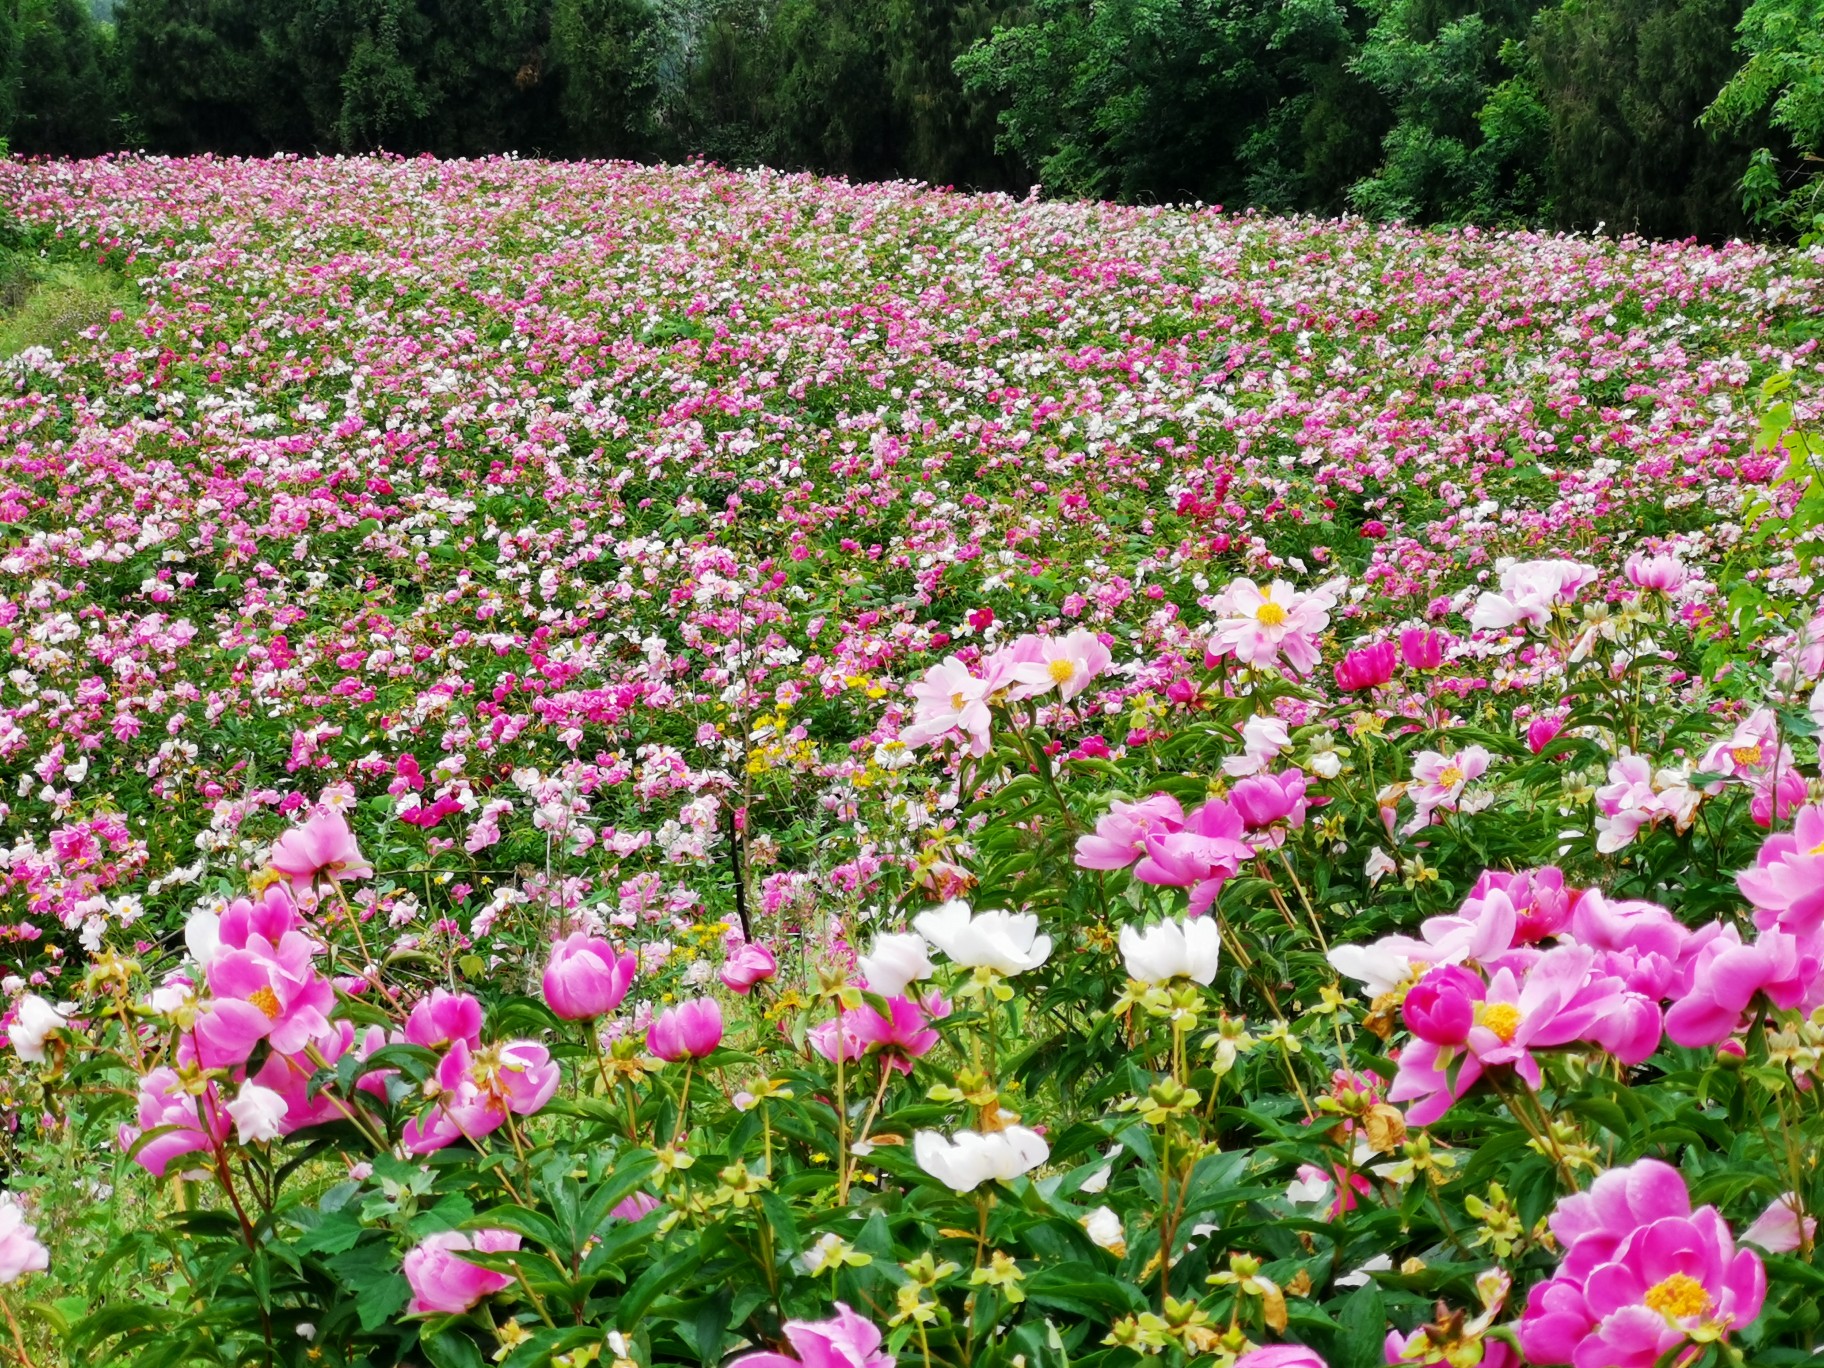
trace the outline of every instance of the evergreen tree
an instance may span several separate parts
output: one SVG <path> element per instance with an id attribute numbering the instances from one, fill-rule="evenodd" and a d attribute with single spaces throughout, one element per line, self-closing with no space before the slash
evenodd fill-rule
<path id="1" fill-rule="evenodd" d="M 649 153 L 659 135 L 659 68 L 665 45 L 660 16 L 649 0 L 555 0 L 550 19 L 553 67 L 561 85 L 561 105 L 569 146 L 583 155 L 633 157 Z"/>
<path id="2" fill-rule="evenodd" d="M 1552 216 L 1562 226 L 1589 229 L 1602 222 L 1612 229 L 1661 236 L 1728 237 L 1747 228 L 1735 189 L 1748 165 L 1752 144 L 1743 134 L 1715 136 L 1697 125 L 1700 115 L 1740 62 L 1730 43 L 1740 12 L 1739 0 L 1566 0 L 1541 14 L 1532 42 L 1542 99 L 1550 116 Z"/>
<path id="3" fill-rule="evenodd" d="M 82 156 L 96 155 L 112 147 L 116 136 L 106 43 L 84 0 L 21 0 L 18 11 L 20 45 L 18 110 L 10 140 L 16 152 Z"/>
<path id="4" fill-rule="evenodd" d="M 130 141 L 172 153 L 262 154 L 279 147 L 300 122 L 284 96 L 290 83 L 271 69 L 263 40 L 260 11 L 243 0 L 120 0 L 116 12 L 117 39 Z"/>

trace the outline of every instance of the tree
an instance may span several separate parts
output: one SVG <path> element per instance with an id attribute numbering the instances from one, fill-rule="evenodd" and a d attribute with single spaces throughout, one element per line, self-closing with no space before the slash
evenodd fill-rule
<path id="1" fill-rule="evenodd" d="M 17 152 L 81 156 L 97 155 L 114 145 L 116 135 L 107 49 L 101 32 L 82 0 L 22 0 L 18 7 L 20 48 L 18 112 L 12 123 L 11 144 Z"/>
<path id="2" fill-rule="evenodd" d="M 1514 103 L 1524 99 L 1524 88 L 1508 85 L 1517 55 L 1512 41 L 1523 36 L 1541 0 L 1377 0 L 1377 20 L 1351 65 L 1382 94 L 1394 115 L 1382 142 L 1382 165 L 1350 190 L 1350 200 L 1369 217 L 1430 222 L 1488 222 L 1529 218 L 1539 210 L 1536 169 L 1544 150 L 1523 139 L 1529 123 Z M 1494 100 L 1492 127 L 1483 120 Z"/>
<path id="3" fill-rule="evenodd" d="M 1752 143 L 1721 128 L 1709 133 L 1697 123 L 1715 93 L 1727 83 L 1739 62 L 1729 42 L 1740 13 L 1739 0 L 1565 0 L 1540 14 L 1531 43 L 1541 98 L 1549 116 L 1550 182 L 1554 221 L 1568 227 L 1590 229 L 1597 225 L 1660 236 L 1728 237 L 1748 227 L 1734 191 L 1748 163 Z"/>
<path id="4" fill-rule="evenodd" d="M 160 151 L 186 153 L 262 154 L 283 146 L 300 123 L 295 105 L 287 98 L 291 83 L 271 66 L 262 36 L 262 11 L 243 0 L 121 0 L 116 11 L 117 40 L 130 140 Z"/>
<path id="5" fill-rule="evenodd" d="M 553 67 L 561 86 L 561 105 L 569 146 L 585 155 L 631 157 L 651 151 L 658 136 L 659 66 L 665 43 L 660 16 L 648 0 L 555 0 L 550 18 Z"/>
<path id="6" fill-rule="evenodd" d="M 1796 227 L 1810 241 L 1824 235 L 1824 175 L 1818 174 L 1818 162 L 1824 155 L 1824 0 L 1752 0 L 1740 18 L 1737 47 L 1747 58 L 1705 113 L 1706 124 L 1739 133 L 1751 130 L 1762 119 L 1786 136 L 1788 145 L 1782 155 L 1765 146 L 1756 150 L 1743 181 L 1744 206 L 1761 223 Z"/>

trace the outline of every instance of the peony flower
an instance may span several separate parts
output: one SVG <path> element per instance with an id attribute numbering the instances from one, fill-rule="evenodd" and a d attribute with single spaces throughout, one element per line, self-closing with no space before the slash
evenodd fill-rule
<path id="1" fill-rule="evenodd" d="M 1061 701 L 1069 702 L 1112 663 L 1111 653 L 1095 633 L 1080 629 L 1065 636 L 1022 639 L 1012 649 L 1012 662 L 1006 669 L 1012 683 L 1008 697 L 1015 700 L 1036 697 L 1056 689 Z M 990 688 L 996 682 L 990 669 Z"/>
<path id="2" fill-rule="evenodd" d="M 1554 1277 L 1533 1287 L 1518 1331 L 1523 1354 L 1532 1364 L 1599 1364 L 1616 1368 L 1650 1368 L 1666 1357 L 1700 1352 L 1702 1347 L 1748 1326 L 1758 1317 L 1767 1287 L 1761 1259 L 1749 1249 L 1737 1250 L 1726 1223 L 1711 1206 L 1692 1211 L 1682 1177 L 1661 1162 L 1643 1159 L 1630 1167 L 1604 1173 L 1588 1191 L 1562 1199 L 1549 1224 L 1565 1254 Z"/>
<path id="3" fill-rule="evenodd" d="M 1008 977 L 1042 966 L 1052 951 L 1052 938 L 1038 934 L 1039 921 L 1035 914 L 1018 914 L 1002 910 L 973 912 L 962 900 L 952 900 L 914 918 L 914 928 L 930 943 L 961 967 L 988 968 Z"/>
<path id="4" fill-rule="evenodd" d="M 334 986 L 316 973 L 313 960 L 319 946 L 300 932 L 287 932 L 276 945 L 257 933 L 249 935 L 245 948 L 221 950 L 211 961 L 204 977 L 218 1000 L 210 1005 L 215 1024 L 197 1034 L 231 1056 L 244 1045 L 249 1052 L 257 1039 L 269 1038 L 273 1049 L 285 1054 L 297 1053 L 330 1029 L 327 1014 L 335 1005 Z"/>
<path id="5" fill-rule="evenodd" d="M 19 1002 L 12 1021 L 6 1028 L 7 1038 L 23 1062 L 42 1064 L 47 1060 L 46 1046 L 51 1035 L 68 1027 L 67 1005 L 62 1011 L 37 994 L 27 994 Z"/>
<path id="6" fill-rule="evenodd" d="M 346 821 L 338 812 L 318 811 L 303 824 L 288 831 L 275 842 L 270 857 L 271 867 L 289 878 L 295 891 L 301 894 L 312 894 L 319 875 L 334 881 L 372 876 L 372 866 L 360 852 L 355 838 Z"/>
<path id="7" fill-rule="evenodd" d="M 772 952 L 764 945 L 754 942 L 745 942 L 735 949 L 726 959 L 719 973 L 719 979 L 726 988 L 740 995 L 746 995 L 756 986 L 775 977 L 778 971 L 777 962 Z"/>
<path id="8" fill-rule="evenodd" d="M 1566 718 L 1557 714 L 1549 714 L 1533 718 L 1526 729 L 1525 742 L 1530 752 L 1536 755 L 1541 754 L 1563 731 Z"/>
<path id="9" fill-rule="evenodd" d="M 923 937 L 913 932 L 885 934 L 877 938 L 871 953 L 858 957 L 857 968 L 868 990 L 890 997 L 904 992 L 911 983 L 929 978 L 934 968 L 929 956 L 929 948 Z"/>
<path id="10" fill-rule="evenodd" d="M 1008 1182 L 1046 1162 L 1050 1150 L 1044 1138 L 1033 1130 L 1015 1125 L 985 1134 L 963 1129 L 948 1137 L 934 1131 L 919 1131 L 914 1138 L 914 1155 L 921 1169 L 958 1193 L 970 1192 L 990 1179 Z"/>
<path id="11" fill-rule="evenodd" d="M 949 1008 L 935 992 L 929 1005 L 898 995 L 889 996 L 886 1001 L 888 1011 L 884 1015 L 865 1002 L 859 1007 L 843 1012 L 843 1028 L 847 1035 L 860 1045 L 863 1053 L 874 1051 L 882 1053 L 886 1066 L 908 1075 L 911 1070 L 910 1059 L 925 1056 L 941 1038 L 929 1021 L 948 1014 Z"/>
<path id="12" fill-rule="evenodd" d="M 36 1228 L 25 1221 L 23 1211 L 13 1194 L 0 1192 L 0 1285 L 8 1285 L 19 1281 L 29 1273 L 45 1271 L 49 1265 L 49 1251 L 36 1237 Z"/>
<path id="13" fill-rule="evenodd" d="M 1238 810 L 1225 799 L 1210 799 L 1192 813 L 1178 832 L 1152 832 L 1145 839 L 1146 854 L 1134 868 L 1134 878 L 1155 885 L 1190 889 L 1189 911 L 1199 916 L 1212 905 L 1223 884 L 1236 874 L 1242 862 L 1253 859 L 1254 847 L 1244 837 L 1244 824 Z"/>
<path id="14" fill-rule="evenodd" d="M 965 739 L 970 755 L 981 756 L 988 750 L 991 721 L 985 682 L 973 675 L 957 657 L 951 656 L 930 668 L 922 679 L 907 689 L 915 704 L 913 720 L 900 734 L 900 740 L 913 747 L 953 738 Z"/>
<path id="15" fill-rule="evenodd" d="M 1401 1005 L 1402 1016 L 1408 1029 L 1422 1040 L 1441 1046 L 1460 1046 L 1466 1043 L 1486 994 L 1485 984 L 1479 976 L 1459 965 L 1446 964 L 1433 967 L 1410 989 Z"/>
<path id="16" fill-rule="evenodd" d="M 1155 832 L 1168 833 L 1183 829 L 1184 815 L 1178 800 L 1159 792 L 1138 803 L 1114 801 L 1108 813 L 1099 819 L 1093 833 L 1078 837 L 1074 862 L 1080 867 L 1095 870 L 1116 870 L 1129 866 L 1144 855 L 1146 837 Z"/>
<path id="17" fill-rule="evenodd" d="M 238 1139 L 243 1144 L 271 1141 L 284 1134 L 288 1108 L 287 1099 L 276 1091 L 250 1080 L 243 1083 L 235 1099 L 226 1104 L 226 1110 L 234 1123 Z"/>
<path id="18" fill-rule="evenodd" d="M 1243 755 L 1224 758 L 1223 769 L 1228 775 L 1239 778 L 1265 771 L 1291 743 L 1287 723 L 1280 718 L 1255 716 L 1248 719 L 1242 726 Z"/>
<path id="19" fill-rule="evenodd" d="M 553 1012 L 565 1020 L 584 1020 L 603 1016 L 618 1007 L 634 981 L 638 960 L 631 950 L 618 955 L 607 941 L 578 930 L 553 945 L 543 976 L 544 995 Z"/>
<path id="20" fill-rule="evenodd" d="M 1562 871 L 1553 865 L 1533 870 L 1514 872 L 1489 870 L 1480 875 L 1466 897 L 1459 914 L 1466 919 L 1476 920 L 1487 914 L 1489 900 L 1498 897 L 1505 900 L 1506 907 L 1499 915 L 1505 917 L 1510 908 L 1514 919 L 1513 939 L 1515 944 L 1536 942 L 1559 933 L 1570 919 L 1576 891 L 1566 889 Z"/>
<path id="21" fill-rule="evenodd" d="M 498 1229 L 470 1231 L 450 1231 L 429 1235 L 406 1253 L 402 1269 L 413 1295 L 407 1311 L 411 1314 L 459 1314 L 467 1311 L 486 1297 L 511 1285 L 514 1280 L 510 1275 L 483 1268 L 461 1257 L 464 1251 L 491 1253 L 518 1251 L 522 1245 L 519 1233 Z"/>
<path id="22" fill-rule="evenodd" d="M 1437 810 L 1455 811 L 1459 805 L 1466 785 L 1487 772 L 1491 761 L 1490 752 L 1478 745 L 1471 745 L 1452 755 L 1430 750 L 1420 752 L 1413 760 L 1412 781 L 1406 791 L 1415 803 L 1416 813 L 1406 830 L 1417 831 L 1430 823 Z"/>
<path id="23" fill-rule="evenodd" d="M 1505 559 L 1497 562 L 1499 592 L 1482 592 L 1470 614 L 1470 624 L 1476 628 L 1505 629 L 1523 624 L 1541 630 L 1548 625 L 1555 610 L 1569 605 L 1580 591 L 1600 578 L 1600 572 L 1591 565 L 1560 559 L 1521 562 Z"/>
<path id="24" fill-rule="evenodd" d="M 1166 921 L 1140 931 L 1131 926 L 1121 927 L 1119 944 L 1128 976 L 1142 983 L 1156 986 L 1180 977 L 1205 986 L 1212 983 L 1218 968 L 1221 945 L 1219 929 L 1213 920 L 1197 918 L 1184 921 Z"/>
<path id="25" fill-rule="evenodd" d="M 1667 554 L 1653 555 L 1637 550 L 1627 558 L 1624 568 L 1625 577 L 1637 588 L 1670 594 L 1682 587 L 1689 577 L 1689 569 L 1675 556 Z"/>
<path id="26" fill-rule="evenodd" d="M 426 1154 L 462 1140 L 477 1141 L 504 1125 L 508 1115 L 530 1116 L 543 1108 L 556 1091 L 561 1073 L 545 1047 L 530 1041 L 512 1041 L 475 1049 L 460 1039 L 451 1045 L 432 1078 L 435 1107 L 406 1124 L 400 1137 L 407 1154 Z"/>
<path id="27" fill-rule="evenodd" d="M 1099 1206 L 1079 1221 L 1092 1242 L 1100 1248 L 1107 1250 L 1119 1257 L 1124 1257 L 1126 1252 L 1123 1223 L 1119 1215 L 1107 1206 Z"/>
<path id="28" fill-rule="evenodd" d="M 1229 793 L 1228 801 L 1240 815 L 1247 830 L 1258 831 L 1280 825 L 1295 829 L 1303 826 L 1308 810 L 1306 794 L 1307 780 L 1302 770 L 1294 768 L 1279 774 L 1265 773 L 1240 779 Z"/>
<path id="29" fill-rule="evenodd" d="M 164 1066 L 152 1070 L 139 1081 L 136 1126 L 121 1125 L 117 1138 L 122 1150 L 132 1149 L 147 1132 L 164 1130 L 147 1142 L 131 1157 L 154 1178 L 164 1178 L 172 1161 L 190 1153 L 214 1149 L 225 1139 L 233 1121 L 215 1098 L 213 1085 L 208 1085 L 200 1096 L 187 1090 L 176 1071 Z"/>
<path id="30" fill-rule="evenodd" d="M 785 1321 L 782 1331 L 796 1356 L 768 1351 L 745 1354 L 730 1361 L 726 1368 L 895 1368 L 896 1358 L 882 1351 L 882 1332 L 871 1322 L 854 1312 L 844 1303 L 836 1302 L 836 1317 L 823 1322 Z"/>
<path id="31" fill-rule="evenodd" d="M 712 997 L 684 1001 L 659 1013 L 648 1027 L 646 1039 L 648 1051 L 664 1061 L 674 1062 L 705 1057 L 718 1047 L 723 1037 L 724 1026 L 720 1006 Z"/>
<path id="32" fill-rule="evenodd" d="M 1611 763 L 1608 773 L 1610 783 L 1596 790 L 1598 851 L 1605 854 L 1620 851 L 1633 841 L 1641 829 L 1668 818 L 1681 834 L 1692 824 L 1702 795 L 1691 786 L 1684 770 L 1672 766 L 1655 771 L 1648 759 L 1628 752 Z"/>
<path id="33" fill-rule="evenodd" d="M 1796 1193 L 1786 1192 L 1774 1200 L 1741 1236 L 1742 1243 L 1755 1245 L 1768 1253 L 1791 1253 L 1800 1249 L 1815 1238 L 1817 1223 L 1815 1218 L 1803 1214 Z"/>
<path id="34" fill-rule="evenodd" d="M 1736 874 L 1738 887 L 1755 909 L 1754 924 L 1764 930 L 1776 927 L 1797 936 L 1810 936 L 1824 926 L 1824 805 L 1812 804 L 1798 810 L 1792 831 L 1773 834 L 1762 844 L 1753 867 Z"/>
<path id="35" fill-rule="evenodd" d="M 185 923 L 184 933 L 187 948 L 198 966 L 206 970 L 218 954 L 227 949 L 244 949 L 254 935 L 276 946 L 288 932 L 301 929 L 303 922 L 285 883 L 273 883 L 257 896 L 234 899 L 220 914 L 204 911 L 195 912 Z"/>
<path id="36" fill-rule="evenodd" d="M 1278 1344 L 1258 1347 L 1241 1355 L 1234 1360 L 1233 1368 L 1328 1368 L 1324 1359 L 1315 1351 L 1305 1346 L 1290 1344 Z"/>
<path id="37" fill-rule="evenodd" d="M 1445 634 L 1435 630 L 1424 628 L 1409 628 L 1402 630 L 1399 637 L 1401 658 L 1407 668 L 1423 671 L 1432 671 L 1441 667 L 1444 651 L 1450 641 Z"/>
<path id="38" fill-rule="evenodd" d="M 1665 1031 L 1677 1043 L 1691 1049 L 1720 1044 L 1738 1029 L 1757 994 L 1764 994 L 1773 1006 L 1782 1010 L 1820 1006 L 1819 990 L 1824 989 L 1824 943 L 1816 936 L 1801 940 L 1777 929 L 1760 932 L 1753 944 L 1743 945 L 1733 925 L 1708 936 L 1691 961 L 1689 987 L 1665 1013 Z"/>
<path id="39" fill-rule="evenodd" d="M 1344 692 L 1357 692 L 1380 686 L 1391 680 L 1396 662 L 1396 651 L 1393 641 L 1383 641 L 1370 646 L 1349 651 L 1332 669 L 1337 687 Z"/>
<path id="40" fill-rule="evenodd" d="M 453 993 L 438 986 L 415 1004 L 404 1026 L 404 1037 L 408 1043 L 431 1049 L 442 1049 L 460 1040 L 473 1048 L 479 1047 L 483 1018 L 482 1004 L 471 994 Z"/>
<path id="41" fill-rule="evenodd" d="M 1282 656 L 1291 673 L 1306 674 L 1320 662 L 1318 639 L 1329 624 L 1329 610 L 1335 606 L 1334 592 L 1327 588 L 1303 594 L 1284 581 L 1275 581 L 1264 589 L 1248 578 L 1233 581 L 1218 597 L 1214 608 L 1217 618 L 1207 649 L 1210 664 L 1231 655 L 1243 664 L 1258 669 L 1278 664 Z"/>

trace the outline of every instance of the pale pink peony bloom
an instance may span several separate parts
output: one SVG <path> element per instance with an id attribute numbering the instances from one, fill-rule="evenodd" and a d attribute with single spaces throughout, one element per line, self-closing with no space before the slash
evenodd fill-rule
<path id="1" fill-rule="evenodd" d="M 556 1092 L 561 1073 L 544 1046 L 530 1041 L 515 1041 L 473 1049 L 460 1039 L 450 1046 L 434 1075 L 435 1104 L 427 1113 L 407 1123 L 400 1136 L 407 1154 L 425 1154 L 465 1139 L 476 1141 L 502 1126 L 509 1115 L 535 1115 Z"/>
<path id="2" fill-rule="evenodd" d="M 900 740 L 913 747 L 953 738 L 965 743 L 970 755 L 981 756 L 987 752 L 992 718 L 987 701 L 988 688 L 983 680 L 973 675 L 960 659 L 952 656 L 929 668 L 922 679 L 907 689 L 915 704 L 912 723 L 901 731 Z"/>
<path id="3" fill-rule="evenodd" d="M 471 1232 L 452 1231 L 429 1235 L 406 1253 L 402 1269 L 413 1294 L 408 1310 L 410 1314 L 459 1314 L 470 1309 L 486 1297 L 513 1284 L 512 1276 L 481 1267 L 461 1257 L 464 1251 L 499 1253 L 518 1251 L 522 1240 L 517 1232 L 495 1229 L 485 1229 Z"/>
<path id="4" fill-rule="evenodd" d="M 1690 827 L 1702 797 L 1681 768 L 1669 767 L 1655 771 L 1649 759 L 1629 752 L 1611 763 L 1608 773 L 1609 783 L 1595 791 L 1597 851 L 1611 854 L 1631 844 L 1642 829 L 1669 820 L 1680 834 Z"/>
<path id="5" fill-rule="evenodd" d="M 755 941 L 742 944 L 729 954 L 719 973 L 720 982 L 731 991 L 744 996 L 759 984 L 775 977 L 778 971 L 777 960 L 769 948 Z"/>
<path id="6" fill-rule="evenodd" d="M 1093 833 L 1078 837 L 1074 862 L 1080 867 L 1095 870 L 1114 870 L 1127 867 L 1144 855 L 1146 837 L 1156 832 L 1167 833 L 1182 829 L 1185 814 L 1177 800 L 1166 794 L 1158 793 L 1138 803 L 1114 801 L 1108 813 L 1099 819 Z"/>
<path id="7" fill-rule="evenodd" d="M 1459 807 L 1466 786 L 1486 773 L 1491 761 L 1490 753 L 1480 745 L 1470 745 L 1450 756 L 1436 751 L 1423 751 L 1413 758 L 1412 778 L 1406 792 L 1415 804 L 1416 812 L 1406 829 L 1410 832 L 1418 830 L 1429 824 L 1438 810 L 1453 811 Z"/>
<path id="8" fill-rule="evenodd" d="M 1499 592 L 1482 592 L 1468 618 L 1473 628 L 1505 630 L 1521 624 L 1540 630 L 1548 626 L 1554 611 L 1571 603 L 1579 592 L 1601 576 L 1594 566 L 1568 560 L 1550 559 L 1520 562 L 1505 559 L 1497 563 Z"/>
<path id="9" fill-rule="evenodd" d="M 1799 1201 L 1795 1193 L 1789 1191 L 1774 1200 L 1741 1236 L 1741 1243 L 1754 1245 L 1769 1253 L 1793 1253 L 1815 1238 L 1817 1222 L 1813 1216 L 1802 1215 Z"/>
<path id="10" fill-rule="evenodd" d="M 1690 576 L 1689 570 L 1676 556 L 1668 554 L 1651 554 L 1637 550 L 1627 558 L 1624 569 L 1627 579 L 1637 588 L 1668 594 L 1674 593 L 1686 583 Z"/>
<path id="11" fill-rule="evenodd" d="M 139 1081 L 136 1126 L 121 1125 L 117 1140 L 123 1150 L 130 1150 L 146 1133 L 161 1130 L 133 1154 L 134 1161 L 156 1178 L 164 1178 L 171 1163 L 182 1156 L 219 1147 L 232 1126 L 232 1120 L 215 1095 L 214 1084 L 207 1085 L 199 1096 L 188 1091 L 175 1070 L 162 1066 L 151 1071 Z"/>
<path id="12" fill-rule="evenodd" d="M 1279 665 L 1281 658 L 1292 673 L 1307 674 L 1322 658 L 1317 641 L 1329 624 L 1329 612 L 1335 605 L 1335 594 L 1328 586 L 1304 594 L 1282 580 L 1263 588 L 1247 577 L 1232 582 L 1218 597 L 1214 610 L 1218 616 L 1206 651 L 1212 662 L 1230 655 L 1245 665 L 1259 668 Z"/>
<path id="13" fill-rule="evenodd" d="M 373 868 L 359 850 L 356 840 L 342 814 L 319 810 L 303 824 L 288 831 L 275 842 L 270 857 L 272 867 L 289 878 L 295 890 L 301 894 L 311 893 L 319 876 L 334 881 L 372 876 Z"/>
<path id="14" fill-rule="evenodd" d="M 1242 727 L 1243 755 L 1226 757 L 1222 765 L 1226 774 L 1237 778 L 1264 772 L 1291 743 L 1287 724 L 1280 718 L 1255 716 L 1250 718 Z"/>
<path id="15" fill-rule="evenodd" d="M 1055 690 L 1061 701 L 1069 702 L 1112 664 L 1112 655 L 1095 633 L 1080 628 L 1065 636 L 1037 638 L 1030 647 L 1025 640 L 1015 645 L 1015 655 L 1006 670 L 1010 680 L 1009 698 L 1015 700 L 1037 697 Z"/>
<path id="16" fill-rule="evenodd" d="M 10 1193 L 0 1192 L 0 1285 L 8 1285 L 19 1281 L 29 1273 L 45 1271 L 49 1265 L 49 1253 L 45 1246 L 37 1240 L 35 1227 L 25 1221 L 24 1214 L 15 1197 Z"/>
<path id="17" fill-rule="evenodd" d="M 1824 927 L 1824 806 L 1813 804 L 1798 810 L 1792 831 L 1773 834 L 1761 846 L 1754 866 L 1737 874 L 1738 887 L 1755 908 L 1754 923 L 1762 929 L 1777 928 L 1807 937 Z"/>

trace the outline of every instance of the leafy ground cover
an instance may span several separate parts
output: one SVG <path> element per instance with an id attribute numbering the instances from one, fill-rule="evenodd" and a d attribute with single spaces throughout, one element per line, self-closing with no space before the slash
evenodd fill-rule
<path id="1" fill-rule="evenodd" d="M 13 1355 L 37 1363 L 967 1365 L 1639 1365 L 1808 1359 L 1820 1334 L 1813 1242 L 1824 994 L 1824 821 L 1818 767 L 1824 610 L 1814 576 L 1823 279 L 1817 254 L 1007 200 L 708 169 L 492 162 L 125 160 L 0 167 L 0 190 L 34 271 L 102 271 L 136 296 L 0 363 L 0 733 L 7 1199 L 0 1201 L 0 1268 Z"/>

